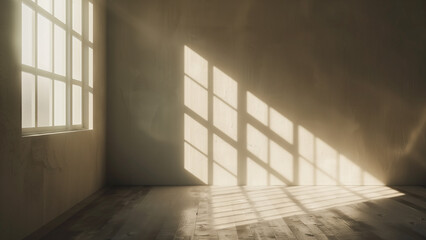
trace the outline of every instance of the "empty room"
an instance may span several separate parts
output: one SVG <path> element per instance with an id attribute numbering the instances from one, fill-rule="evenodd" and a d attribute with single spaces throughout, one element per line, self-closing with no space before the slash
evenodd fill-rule
<path id="1" fill-rule="evenodd" d="M 422 0 L 266 0 L 0 0 L 0 240 L 234 240 L 283 239 L 302 240 L 399 240 L 426 239 L 426 1 Z"/>

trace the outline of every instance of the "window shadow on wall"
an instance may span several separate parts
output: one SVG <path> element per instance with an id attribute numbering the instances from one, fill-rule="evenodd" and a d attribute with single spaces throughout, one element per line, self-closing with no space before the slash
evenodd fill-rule
<path id="1" fill-rule="evenodd" d="M 184 46 L 184 132 L 183 146 L 184 150 L 184 168 L 205 184 L 233 186 L 238 185 L 260 186 L 283 185 L 383 185 L 383 183 L 325 141 L 317 136 L 306 127 L 287 117 L 285 113 L 280 112 L 258 97 L 252 91 L 239 88 L 237 80 L 233 79 L 220 69 L 188 46 Z"/>

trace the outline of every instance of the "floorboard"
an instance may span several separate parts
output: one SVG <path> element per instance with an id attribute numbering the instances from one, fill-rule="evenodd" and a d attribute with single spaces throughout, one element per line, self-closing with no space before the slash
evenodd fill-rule
<path id="1" fill-rule="evenodd" d="M 43 239 L 73 239 L 77 240 L 96 239 L 124 240 L 143 239 L 163 240 L 216 239 L 230 240 L 235 239 L 253 240 L 260 239 L 322 240 L 371 239 L 426 239 L 426 188 L 422 187 L 349 186 L 245 187 L 225 187 L 189 186 L 187 187 L 123 187 L 111 188 L 61 225 L 46 235 Z"/>

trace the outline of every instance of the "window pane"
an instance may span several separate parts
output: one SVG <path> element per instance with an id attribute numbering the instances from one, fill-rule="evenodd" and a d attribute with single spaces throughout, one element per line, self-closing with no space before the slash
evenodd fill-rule
<path id="1" fill-rule="evenodd" d="M 22 63 L 27 65 L 34 66 L 34 44 L 33 46 L 34 40 L 34 18 L 35 14 L 33 10 L 26 5 L 22 3 Z"/>
<path id="2" fill-rule="evenodd" d="M 80 34 L 81 34 L 82 16 L 82 1 L 80 0 L 72 0 L 72 26 L 73 30 Z"/>
<path id="3" fill-rule="evenodd" d="M 89 16 L 89 20 L 88 24 L 90 25 L 88 27 L 89 31 L 89 41 L 92 42 L 93 42 L 93 4 L 89 2 L 89 7 L 88 12 Z"/>
<path id="4" fill-rule="evenodd" d="M 56 18 L 57 18 L 64 23 L 66 23 L 66 0 L 54 0 L 54 14 Z"/>
<path id="5" fill-rule="evenodd" d="M 65 76 L 66 70 L 66 34 L 65 30 L 60 27 L 56 25 L 55 24 L 54 31 L 54 65 L 55 73 L 60 75 Z"/>
<path id="6" fill-rule="evenodd" d="M 54 125 L 57 126 L 64 126 L 66 123 L 66 86 L 65 82 L 64 82 L 56 80 L 54 82 Z"/>
<path id="7" fill-rule="evenodd" d="M 22 127 L 24 128 L 35 127 L 35 77 L 33 74 L 25 73 L 27 72 L 22 72 L 22 88 L 21 86 L 22 92 Z"/>
<path id="8" fill-rule="evenodd" d="M 37 121 L 37 125 L 40 127 L 48 126 L 52 126 L 52 105 L 53 107 L 52 100 L 52 80 L 44 77 L 38 76 L 37 85 L 37 107 L 38 112 L 37 117 L 38 117 Z"/>
<path id="9" fill-rule="evenodd" d="M 88 119 L 89 120 L 88 127 L 89 129 L 93 129 L 93 93 L 89 92 L 89 101 L 88 105 L 89 103 L 88 110 L 89 110 L 88 113 L 89 114 Z"/>
<path id="10" fill-rule="evenodd" d="M 81 81 L 82 77 L 82 52 L 81 41 L 78 39 L 74 37 L 73 36 L 72 43 L 72 78 L 76 80 Z"/>
<path id="11" fill-rule="evenodd" d="M 48 71 L 52 71 L 52 22 L 46 18 L 39 14 L 38 15 L 38 50 L 38 67 L 41 69 Z"/>
<path id="12" fill-rule="evenodd" d="M 75 85 L 73 85 L 72 92 L 72 123 L 73 125 L 77 125 L 82 124 L 82 91 L 81 86 Z"/>
<path id="13" fill-rule="evenodd" d="M 38 0 L 38 5 L 50 13 L 52 13 L 52 0 Z"/>
<path id="14" fill-rule="evenodd" d="M 88 55 L 89 59 L 88 64 L 88 76 L 89 74 L 88 78 L 89 86 L 93 88 L 93 49 L 89 47 Z"/>

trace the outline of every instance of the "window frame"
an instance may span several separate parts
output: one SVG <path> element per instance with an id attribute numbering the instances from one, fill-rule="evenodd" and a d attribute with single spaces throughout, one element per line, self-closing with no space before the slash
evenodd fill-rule
<path id="1" fill-rule="evenodd" d="M 55 0 L 51 0 L 51 12 L 48 11 L 38 4 L 38 0 L 20 0 L 21 7 L 25 6 L 32 10 L 33 16 L 32 23 L 32 62 L 33 66 L 27 65 L 21 61 L 21 84 L 23 83 L 22 73 L 26 73 L 34 76 L 34 99 L 32 104 L 34 108 L 34 116 L 30 116 L 34 122 L 34 127 L 24 127 L 22 123 L 23 119 L 23 103 L 21 103 L 21 123 L 22 135 L 43 134 L 81 130 L 93 130 L 93 121 L 94 69 L 94 21 L 95 7 L 94 0 L 81 0 L 81 33 L 76 32 L 73 28 L 73 0 L 64 0 L 65 4 L 65 22 L 63 22 L 55 16 Z M 51 52 L 51 70 L 47 71 L 38 67 L 38 19 L 40 15 L 50 22 L 51 34 L 50 46 Z M 51 80 L 50 104 L 51 112 L 51 126 L 39 126 L 38 111 L 38 77 L 44 77 Z M 60 27 L 65 33 L 65 76 L 55 73 L 55 26 Z M 65 125 L 55 126 L 55 81 L 65 82 Z M 79 39 L 81 46 L 81 81 L 73 78 L 73 39 Z M 77 86 L 81 88 L 81 123 L 73 124 L 73 86 Z M 91 49 L 92 56 L 89 60 L 89 49 Z M 21 9 L 21 20 L 23 20 L 23 10 Z M 21 95 L 24 86 L 21 85 Z M 23 51 L 23 44 L 21 44 L 21 51 Z M 21 28 L 24 26 L 21 22 Z M 89 32 L 91 28 L 91 35 Z"/>

